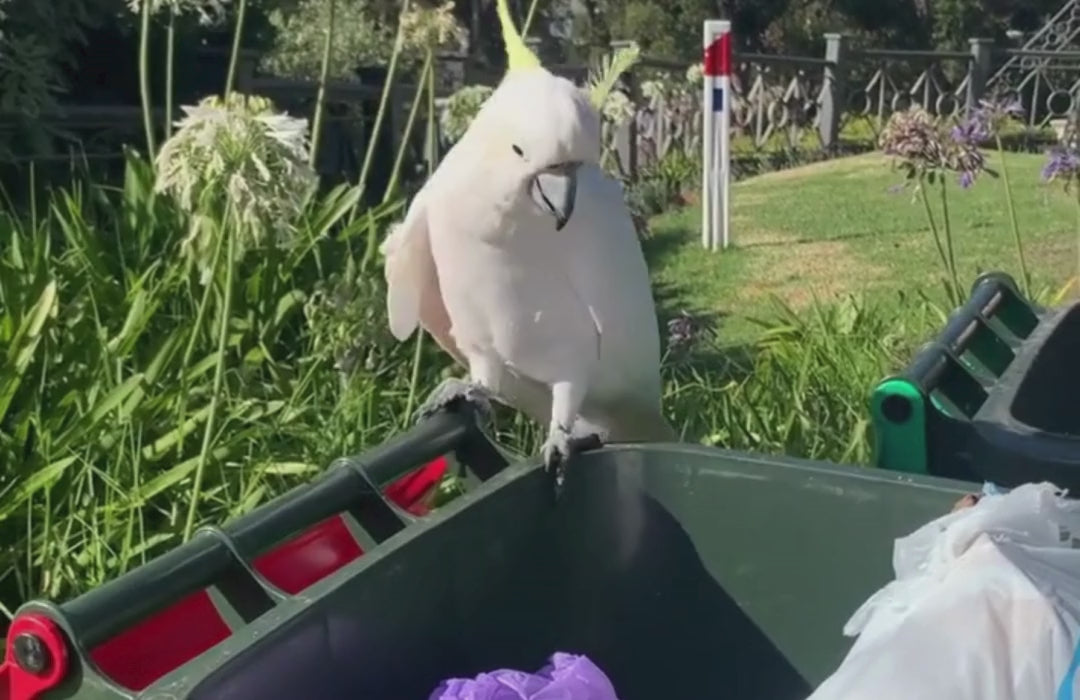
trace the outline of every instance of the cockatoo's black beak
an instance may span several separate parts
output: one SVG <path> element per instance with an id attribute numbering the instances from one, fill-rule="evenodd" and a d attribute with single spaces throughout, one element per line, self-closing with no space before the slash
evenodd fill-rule
<path id="1" fill-rule="evenodd" d="M 575 206 L 577 177 L 579 163 L 568 163 L 552 167 L 540 173 L 533 179 L 530 189 L 531 197 L 541 209 L 551 213 L 554 217 L 557 231 L 562 229 L 571 217 Z"/>

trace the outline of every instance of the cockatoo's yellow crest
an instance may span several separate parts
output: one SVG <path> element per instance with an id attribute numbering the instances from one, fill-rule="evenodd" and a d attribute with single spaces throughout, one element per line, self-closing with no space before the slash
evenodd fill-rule
<path id="1" fill-rule="evenodd" d="M 541 68 L 542 66 L 537 56 L 528 48 L 513 22 L 508 5 L 508 0 L 497 0 L 497 12 L 500 22 L 502 34 L 508 59 L 508 73 L 521 70 Z"/>

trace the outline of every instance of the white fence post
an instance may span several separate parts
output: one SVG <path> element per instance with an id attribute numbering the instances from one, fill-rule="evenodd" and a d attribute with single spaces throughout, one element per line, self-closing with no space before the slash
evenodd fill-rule
<path id="1" fill-rule="evenodd" d="M 703 36 L 704 66 L 702 113 L 703 117 L 702 238 L 704 247 L 710 250 L 729 247 L 730 242 L 730 141 L 731 87 L 730 78 L 732 66 L 731 23 L 726 20 L 705 20 Z"/>

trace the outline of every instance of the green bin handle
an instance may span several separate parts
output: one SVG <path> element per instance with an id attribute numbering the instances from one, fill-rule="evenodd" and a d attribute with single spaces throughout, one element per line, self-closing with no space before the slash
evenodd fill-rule
<path id="1" fill-rule="evenodd" d="M 877 466 L 891 470 L 933 474 L 936 468 L 928 423 L 941 417 L 962 423 L 971 419 L 985 400 L 993 379 L 1003 374 L 1015 357 L 1015 344 L 1027 337 L 1039 322 L 1039 309 L 1021 295 L 1013 279 L 1002 271 L 981 274 L 973 285 L 968 301 L 952 313 L 935 340 L 923 346 L 902 373 L 885 378 L 874 388 L 871 398 L 871 412 L 875 433 L 875 461 Z M 1013 338 L 1001 334 L 990 322 L 994 318 Z M 933 395 L 935 391 L 946 397 L 955 409 L 946 406 Z M 975 358 L 983 370 L 964 360 L 966 351 Z"/>

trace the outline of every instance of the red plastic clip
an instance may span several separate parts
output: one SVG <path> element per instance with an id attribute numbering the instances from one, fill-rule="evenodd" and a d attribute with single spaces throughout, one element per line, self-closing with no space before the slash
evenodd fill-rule
<path id="1" fill-rule="evenodd" d="M 0 667 L 0 700 L 35 700 L 40 694 L 57 686 L 66 674 L 68 665 L 67 648 L 61 631 L 53 621 L 42 615 L 29 614 L 16 617 L 9 627 L 3 664 Z"/>

